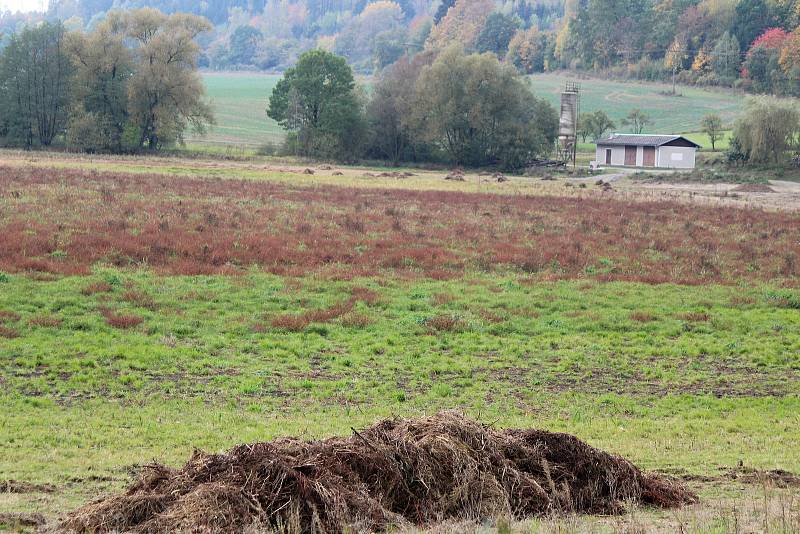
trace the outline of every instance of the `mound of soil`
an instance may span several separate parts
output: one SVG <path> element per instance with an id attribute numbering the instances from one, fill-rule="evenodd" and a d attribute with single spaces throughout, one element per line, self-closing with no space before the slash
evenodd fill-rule
<path id="1" fill-rule="evenodd" d="M 767 193 L 775 193 L 775 190 L 770 187 L 771 186 L 764 184 L 754 183 L 752 184 L 743 184 L 736 187 L 731 191 L 738 192 Z"/>
<path id="2" fill-rule="evenodd" d="M 695 495 L 669 479 L 645 473 L 626 460 L 594 448 L 570 435 L 534 430 L 496 430 L 473 421 L 459 413 L 450 411 L 422 419 L 387 419 L 349 437 L 310 442 L 293 439 L 239 446 L 224 454 L 207 454 L 197 450 L 182 469 L 151 464 L 126 492 L 93 502 L 70 514 L 59 529 L 66 532 L 228 532 L 254 528 L 327 533 L 382 530 L 396 526 L 427 525 L 447 520 L 473 520 L 501 516 L 520 518 L 555 513 L 622 513 L 627 503 L 673 507 L 697 501 Z"/>

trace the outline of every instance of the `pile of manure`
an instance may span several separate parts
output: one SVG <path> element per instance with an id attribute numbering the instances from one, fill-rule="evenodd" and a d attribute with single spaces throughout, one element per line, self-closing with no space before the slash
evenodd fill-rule
<path id="1" fill-rule="evenodd" d="M 424 526 L 448 520 L 479 520 L 496 517 L 522 518 L 558 513 L 622 514 L 630 503 L 672 508 L 698 500 L 695 495 L 672 480 L 643 472 L 623 458 L 598 450 L 570 435 L 536 430 L 497 430 L 466 418 L 461 412 L 447 411 L 420 419 L 387 419 L 349 437 L 308 442 L 290 438 L 236 447 L 225 454 L 208 454 L 196 451 L 181 470 L 159 465 L 149 465 L 128 491 L 92 502 L 68 515 L 57 529 L 63 532 L 225 532 L 266 531 L 332 533 L 385 530 L 395 527 Z"/>

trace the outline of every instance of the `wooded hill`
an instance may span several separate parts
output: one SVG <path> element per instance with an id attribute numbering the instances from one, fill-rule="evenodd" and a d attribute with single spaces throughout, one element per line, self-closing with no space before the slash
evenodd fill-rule
<path id="1" fill-rule="evenodd" d="M 215 29 L 201 37 L 201 67 L 216 69 L 254 69 L 280 71 L 294 64 L 301 52 L 318 47 L 343 55 L 358 72 L 373 73 L 403 57 L 427 50 L 439 50 L 456 41 L 469 51 L 491 52 L 526 73 L 571 69 L 599 71 L 606 75 L 649 80 L 675 79 L 686 84 L 739 86 L 747 90 L 785 95 L 800 95 L 800 0 L 331 0 L 222 0 L 204 3 L 185 0 L 53 0 L 46 18 L 63 20 L 69 29 L 92 27 L 110 11 L 148 6 L 169 13 L 184 11 L 209 18 Z M 0 26 L 5 35 L 16 29 L 23 21 L 7 13 Z"/>

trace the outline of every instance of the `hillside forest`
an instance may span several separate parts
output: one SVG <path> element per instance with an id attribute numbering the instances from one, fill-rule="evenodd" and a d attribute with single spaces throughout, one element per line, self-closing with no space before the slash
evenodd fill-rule
<path id="1" fill-rule="evenodd" d="M 93 29 L 114 10 L 153 7 L 167 14 L 184 12 L 206 17 L 214 28 L 199 37 L 199 67 L 220 70 L 243 69 L 281 72 L 293 65 L 304 51 L 320 48 L 344 57 L 357 73 L 374 73 L 404 57 L 440 50 L 457 41 L 468 52 L 488 52 L 526 74 L 571 69 L 607 76 L 647 80 L 669 80 L 686 84 L 730 86 L 757 93 L 800 96 L 800 0 L 353 0 L 228 0 L 192 3 L 187 0 L 53 0 L 47 13 L 25 15 L 6 13 L 0 17 L 1 43 L 7 44 L 10 35 L 28 23 L 44 19 L 63 22 L 68 30 Z"/>

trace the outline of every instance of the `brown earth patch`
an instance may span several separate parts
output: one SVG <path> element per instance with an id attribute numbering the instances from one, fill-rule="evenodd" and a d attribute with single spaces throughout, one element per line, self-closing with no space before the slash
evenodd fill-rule
<path id="1" fill-rule="evenodd" d="M 22 481 L 12 480 L 4 480 L 0 482 L 0 493 L 15 493 L 19 494 L 26 493 L 50 493 L 54 492 L 56 488 L 54 486 L 45 484 L 36 484 Z"/>
<path id="2" fill-rule="evenodd" d="M 0 525 L 8 525 L 14 527 L 36 527 L 45 525 L 46 519 L 41 513 L 0 513 Z"/>

